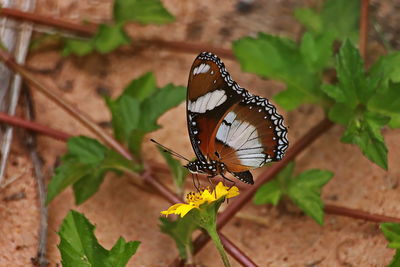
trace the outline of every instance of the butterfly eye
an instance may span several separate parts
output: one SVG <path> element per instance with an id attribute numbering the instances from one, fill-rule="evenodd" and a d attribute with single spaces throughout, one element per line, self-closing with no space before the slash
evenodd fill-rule
<path id="1" fill-rule="evenodd" d="M 215 154 L 218 159 L 220 159 L 220 156 L 218 152 L 216 150 Z"/>

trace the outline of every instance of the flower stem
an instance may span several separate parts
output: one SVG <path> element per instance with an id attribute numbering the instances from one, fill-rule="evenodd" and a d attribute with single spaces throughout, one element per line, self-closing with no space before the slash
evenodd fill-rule
<path id="1" fill-rule="evenodd" d="M 210 225 L 204 229 L 208 232 L 208 233 L 211 239 L 214 243 L 221 257 L 225 267 L 229 267 L 231 266 L 230 264 L 226 253 L 220 238 L 217 232 L 216 228 L 216 224 L 215 223 L 211 225 Z"/>

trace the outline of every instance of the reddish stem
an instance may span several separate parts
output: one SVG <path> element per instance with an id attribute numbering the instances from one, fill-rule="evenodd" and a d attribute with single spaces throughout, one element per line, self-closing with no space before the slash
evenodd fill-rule
<path id="1" fill-rule="evenodd" d="M 16 9 L 6 8 L 0 8 L 0 15 L 7 16 L 16 19 L 28 21 L 43 25 L 59 28 L 66 30 L 75 32 L 84 35 L 88 36 L 92 35 L 96 32 L 98 25 L 91 23 L 84 24 L 79 24 L 64 20 L 58 19 L 48 16 L 41 15 L 30 12 L 21 11 Z"/>
<path id="2" fill-rule="evenodd" d="M 339 215 L 357 219 L 361 219 L 369 221 L 378 223 L 387 222 L 395 222 L 400 223 L 400 218 L 389 216 L 375 214 L 371 214 L 367 212 L 354 209 L 347 208 L 345 207 L 327 204 L 324 208 L 325 212 L 331 214 Z"/>
<path id="3" fill-rule="evenodd" d="M 61 131 L 56 130 L 40 124 L 22 119 L 15 116 L 11 116 L 7 114 L 0 112 L 0 121 L 8 124 L 20 127 L 40 133 L 51 137 L 61 141 L 66 141 L 72 136 Z"/>
<path id="4" fill-rule="evenodd" d="M 360 21 L 360 32 L 359 47 L 360 53 L 363 59 L 366 61 L 366 55 L 368 36 L 368 20 L 369 14 L 368 16 L 369 8 L 369 0 L 361 0 Z"/>

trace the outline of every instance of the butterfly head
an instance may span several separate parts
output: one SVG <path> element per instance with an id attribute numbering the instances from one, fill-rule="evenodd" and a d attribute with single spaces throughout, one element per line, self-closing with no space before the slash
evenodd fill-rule
<path id="1" fill-rule="evenodd" d="M 208 162 L 197 160 L 195 160 L 188 163 L 188 164 L 183 167 L 185 167 L 192 173 L 202 174 L 206 174 L 214 176 L 219 174 L 221 173 L 225 173 L 226 169 L 225 165 L 222 162 L 214 161 L 215 160 Z"/>

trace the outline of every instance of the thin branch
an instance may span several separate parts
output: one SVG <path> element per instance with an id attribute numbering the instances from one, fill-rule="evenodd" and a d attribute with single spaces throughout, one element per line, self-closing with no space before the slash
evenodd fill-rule
<path id="1" fill-rule="evenodd" d="M 369 10 L 369 0 L 359 0 L 361 1 L 360 20 L 360 32 L 359 47 L 360 53 L 365 62 L 366 60 L 367 43 L 368 39 L 368 22 L 369 14 L 368 16 Z"/>
<path id="2" fill-rule="evenodd" d="M 11 18 L 28 21 L 47 26 L 49 26 L 74 32 L 83 35 L 88 36 L 92 35 L 96 32 L 98 25 L 91 23 L 80 24 L 69 21 L 63 20 L 48 16 L 41 15 L 31 12 L 26 12 L 15 9 L 9 8 L 0 8 L 0 15 L 6 16 Z"/>
<path id="3" fill-rule="evenodd" d="M 44 176 L 42 171 L 43 167 L 43 163 L 39 154 L 37 150 L 37 143 L 35 133 L 27 131 L 25 141 L 26 146 L 30 153 L 34 170 L 37 186 L 38 191 L 40 218 L 39 231 L 39 242 L 38 246 L 37 255 L 34 261 L 39 267 L 46 267 L 49 263 L 46 257 L 47 243 L 48 217 L 48 211 L 46 203 L 46 189 Z M 26 86 L 24 86 L 24 98 L 26 105 L 26 115 L 29 120 L 33 120 L 35 116 L 34 108 L 31 95 Z"/>
<path id="4" fill-rule="evenodd" d="M 5 113 L 1 112 L 0 113 L 0 122 L 6 123 L 15 126 L 34 131 L 41 134 L 51 137 L 57 140 L 64 141 L 64 142 L 68 140 L 71 136 L 71 135 L 61 131 L 53 129 L 44 125 L 31 121 L 26 120 L 15 116 L 11 116 Z"/>
<path id="5" fill-rule="evenodd" d="M 335 205 L 326 204 L 324 208 L 324 211 L 329 214 L 333 214 L 352 218 L 365 220 L 367 221 L 379 223 L 386 222 L 393 222 L 400 223 L 400 218 L 395 217 L 369 213 L 364 211 L 353 209 Z"/>

